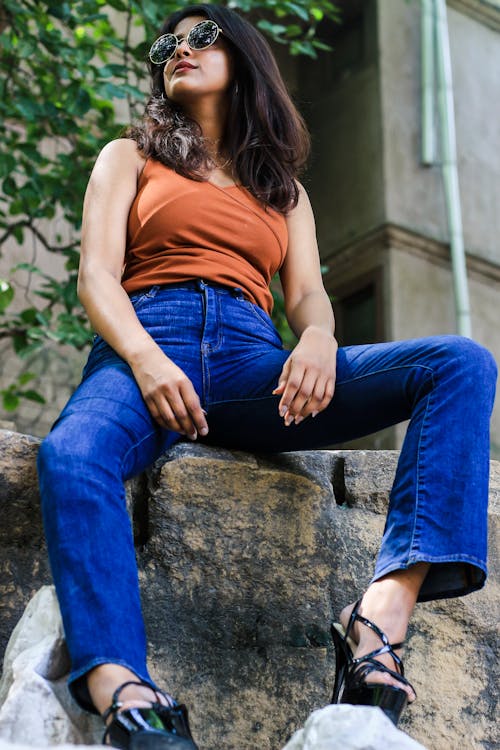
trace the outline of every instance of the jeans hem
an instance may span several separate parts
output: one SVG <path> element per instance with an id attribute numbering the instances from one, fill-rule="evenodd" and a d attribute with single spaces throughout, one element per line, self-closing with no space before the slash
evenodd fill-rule
<path id="1" fill-rule="evenodd" d="M 113 664 L 122 666 L 135 673 L 138 679 L 144 681 L 154 689 L 158 689 L 156 685 L 151 679 L 146 669 L 143 675 L 130 664 L 123 660 L 107 657 L 99 657 L 91 660 L 83 667 L 78 670 L 71 672 L 68 678 L 68 687 L 71 694 L 78 705 L 84 710 L 95 715 L 100 715 L 91 699 L 86 680 L 82 680 L 93 668 L 103 664 Z"/>
<path id="2" fill-rule="evenodd" d="M 374 573 L 369 585 L 386 575 L 399 570 L 405 570 L 416 563 L 423 562 L 432 564 L 417 597 L 417 602 L 422 602 L 463 596 L 483 588 L 487 577 L 487 567 L 485 563 L 472 556 L 462 555 L 435 556 L 422 554 L 423 555 L 413 555 L 404 562 L 393 561 Z M 445 576 L 441 575 L 445 570 Z"/>

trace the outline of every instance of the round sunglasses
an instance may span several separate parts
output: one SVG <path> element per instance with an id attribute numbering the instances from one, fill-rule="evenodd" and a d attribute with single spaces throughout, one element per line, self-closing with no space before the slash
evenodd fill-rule
<path id="1" fill-rule="evenodd" d="M 186 37 L 178 37 L 171 33 L 162 35 L 153 43 L 149 52 L 149 57 L 152 63 L 158 65 L 165 63 L 174 56 L 180 43 L 185 40 L 190 49 L 197 51 L 205 49 L 213 45 L 222 31 L 218 25 L 212 20 L 204 20 L 192 27 Z"/>

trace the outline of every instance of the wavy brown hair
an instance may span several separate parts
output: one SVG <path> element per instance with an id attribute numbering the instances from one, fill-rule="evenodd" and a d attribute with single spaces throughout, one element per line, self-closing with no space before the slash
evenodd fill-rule
<path id="1" fill-rule="evenodd" d="M 295 179 L 305 164 L 309 153 L 310 139 L 304 121 L 290 98 L 269 45 L 264 38 L 252 25 L 228 8 L 209 4 L 197 4 L 182 9 L 169 16 L 160 30 L 159 35 L 170 33 L 181 20 L 190 16 L 203 16 L 216 22 L 223 31 L 223 37 L 233 61 L 234 77 L 228 93 L 229 103 L 228 114 L 222 141 L 222 151 L 231 161 L 235 177 L 261 202 L 284 213 L 297 205 L 298 191 Z M 144 155 L 156 159 L 186 177 L 200 181 L 205 180 L 207 167 L 212 166 L 199 125 L 187 116 L 180 106 L 167 98 L 163 80 L 164 64 L 158 65 L 150 63 L 152 90 L 142 121 L 126 131 L 125 135 L 135 140 Z"/>

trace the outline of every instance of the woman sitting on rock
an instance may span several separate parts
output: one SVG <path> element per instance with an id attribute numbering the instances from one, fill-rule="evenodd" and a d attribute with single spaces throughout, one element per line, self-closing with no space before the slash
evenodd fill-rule
<path id="1" fill-rule="evenodd" d="M 99 155 L 85 196 L 79 295 L 97 334 L 80 385 L 42 445 L 39 456 L 39 474 L 49 554 L 72 665 L 69 688 L 81 707 L 104 715 L 107 742 L 117 748 L 195 750 L 185 708 L 156 687 L 148 673 L 133 540 L 123 481 L 143 471 L 178 440 L 188 439 L 261 453 L 322 448 L 410 419 L 394 483 L 384 536 L 370 585 L 357 603 L 345 606 L 334 634 L 338 666 L 333 701 L 380 705 L 396 723 L 405 704 L 416 697 L 403 672 L 400 651 L 415 602 L 461 595 L 482 587 L 486 574 L 486 508 L 488 495 L 489 427 L 497 371 L 490 353 L 470 340 L 453 336 L 340 348 L 335 340 L 333 310 L 323 287 L 311 205 L 297 175 L 306 160 L 309 142 L 303 122 L 292 104 L 267 43 L 253 27 L 228 8 L 197 4 L 170 15 L 150 49 L 152 92 L 143 121 L 123 138 L 109 143 Z M 292 352 L 285 350 L 271 319 L 270 280 L 280 271 L 287 318 L 299 341 Z"/>

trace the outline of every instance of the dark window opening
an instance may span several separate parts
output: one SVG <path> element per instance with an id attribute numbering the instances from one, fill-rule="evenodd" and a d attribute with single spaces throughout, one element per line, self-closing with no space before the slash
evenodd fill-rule
<path id="1" fill-rule="evenodd" d="M 384 338 L 381 279 L 381 272 L 376 272 L 367 278 L 357 280 L 333 294 L 333 306 L 335 314 L 337 338 L 341 346 L 381 342 Z"/>

